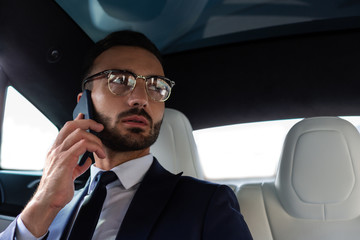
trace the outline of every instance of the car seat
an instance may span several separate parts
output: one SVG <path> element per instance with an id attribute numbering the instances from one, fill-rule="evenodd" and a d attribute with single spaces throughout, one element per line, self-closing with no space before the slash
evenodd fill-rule
<path id="1" fill-rule="evenodd" d="M 237 191 L 237 195 L 241 210 L 255 240 L 264 240 L 268 239 L 281 240 L 292 240 L 303 239 L 312 240 L 359 239 L 360 233 L 360 136 L 356 128 L 348 121 L 335 117 L 318 117 L 305 119 L 296 124 L 289 132 L 285 140 L 277 173 L 274 181 L 255 184 L 245 184 Z"/>
<path id="2" fill-rule="evenodd" d="M 193 134 L 193 130 L 189 121 L 185 115 L 179 111 L 174 109 L 166 108 L 165 111 L 163 121 L 158 139 L 151 147 L 150 151 L 167 170 L 176 174 L 181 172 L 185 175 L 203 179 L 203 173 L 200 165 L 199 156 Z"/>

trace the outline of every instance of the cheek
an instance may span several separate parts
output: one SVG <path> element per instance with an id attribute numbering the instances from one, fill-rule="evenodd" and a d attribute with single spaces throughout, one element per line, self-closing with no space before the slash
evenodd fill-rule
<path id="1" fill-rule="evenodd" d="M 99 94 L 97 94 L 97 93 L 93 91 L 91 95 L 91 96 L 93 102 L 94 110 L 97 112 L 102 112 L 102 111 L 104 107 L 104 101 L 105 101 L 104 97 Z"/>
<path id="2" fill-rule="evenodd" d="M 154 119 L 153 118 L 154 123 L 156 123 L 162 120 L 164 113 L 165 108 L 165 104 L 163 103 L 158 103 L 157 106 L 154 106 L 154 112 L 153 110 L 154 114 L 153 117 Z"/>
<path id="3" fill-rule="evenodd" d="M 101 85 L 100 84 L 101 81 L 96 81 L 98 82 L 93 82 L 94 84 L 91 92 L 91 96 L 95 110 L 98 111 L 103 108 L 103 102 L 105 101 L 105 97 L 103 89 Z"/>
<path id="4" fill-rule="evenodd" d="M 114 111 L 113 101 L 105 94 L 99 91 L 93 91 L 91 96 L 93 101 L 94 109 L 97 113 L 100 113 L 105 116 L 111 119 L 112 119 L 115 117 L 112 115 L 116 114 L 116 111 Z"/>

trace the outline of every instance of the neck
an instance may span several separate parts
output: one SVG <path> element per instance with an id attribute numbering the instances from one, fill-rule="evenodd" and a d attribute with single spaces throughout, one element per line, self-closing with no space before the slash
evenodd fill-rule
<path id="1" fill-rule="evenodd" d="M 107 148 L 105 148 L 106 158 L 102 159 L 98 158 L 95 153 L 95 156 L 94 154 L 95 160 L 95 166 L 99 168 L 107 171 L 119 165 L 128 161 L 148 155 L 150 152 L 150 148 L 135 151 L 123 152 L 116 152 L 111 150 Z"/>

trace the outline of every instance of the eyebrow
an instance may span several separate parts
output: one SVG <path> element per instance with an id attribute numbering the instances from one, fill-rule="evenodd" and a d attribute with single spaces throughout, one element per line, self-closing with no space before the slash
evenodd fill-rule
<path id="1" fill-rule="evenodd" d="M 149 74 L 145 75 L 136 73 L 137 72 L 129 69 L 124 68 L 126 69 L 112 68 L 110 69 L 106 69 L 109 70 L 121 70 L 130 72 L 136 74 L 138 76 L 145 76 L 143 77 L 151 76 L 155 76 L 166 77 L 165 74 Z M 104 71 L 106 71 L 105 69 Z"/>

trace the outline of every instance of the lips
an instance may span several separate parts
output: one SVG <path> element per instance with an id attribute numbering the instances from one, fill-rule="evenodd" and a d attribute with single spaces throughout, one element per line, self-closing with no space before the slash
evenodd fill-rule
<path id="1" fill-rule="evenodd" d="M 137 116 L 133 115 L 135 116 L 131 116 L 123 118 L 121 122 L 122 122 L 129 125 L 134 126 L 147 126 L 149 123 L 147 119 L 145 117 L 136 115 Z"/>

